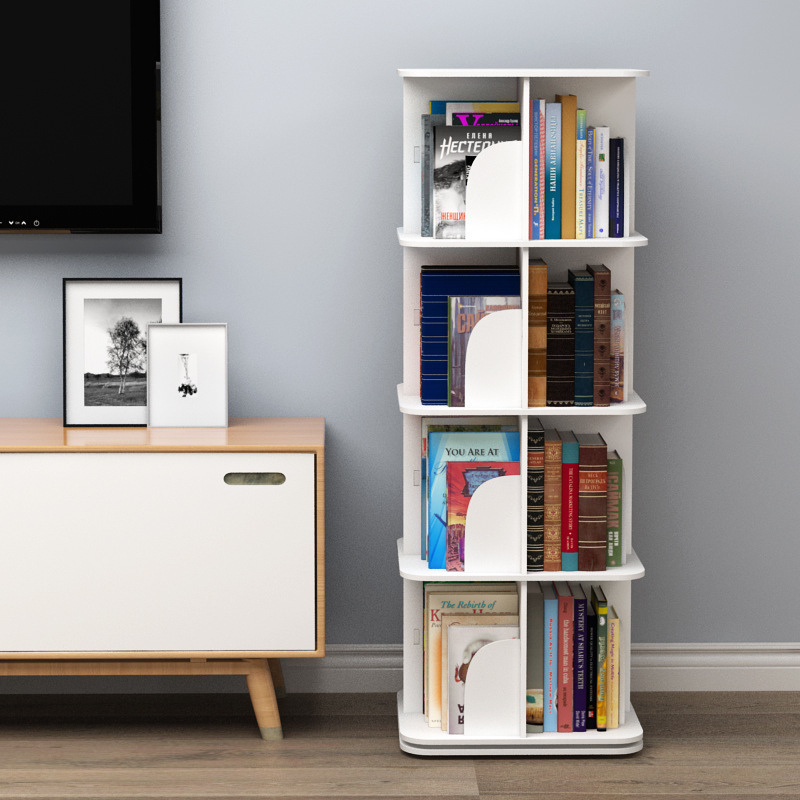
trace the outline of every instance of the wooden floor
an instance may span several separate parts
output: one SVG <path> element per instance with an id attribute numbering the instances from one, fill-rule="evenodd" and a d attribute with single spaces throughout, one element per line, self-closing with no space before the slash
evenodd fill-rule
<path id="1" fill-rule="evenodd" d="M 394 694 L 294 695 L 280 701 L 286 739 L 270 743 L 260 740 L 247 695 L 0 696 L 0 798 L 204 798 L 485 798 L 594 800 L 626 796 L 640 800 L 672 800 L 708 795 L 718 799 L 800 798 L 800 693 L 642 693 L 632 698 L 646 735 L 643 752 L 623 757 L 475 758 L 427 758 L 405 754 L 398 747 Z"/>

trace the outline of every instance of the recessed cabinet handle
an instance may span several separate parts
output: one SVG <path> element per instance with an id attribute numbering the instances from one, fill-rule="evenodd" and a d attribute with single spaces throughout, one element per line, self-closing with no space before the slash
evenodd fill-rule
<path id="1" fill-rule="evenodd" d="M 224 475 L 224 482 L 229 485 L 236 486 L 253 486 L 280 485 L 286 482 L 286 477 L 283 473 L 277 472 L 231 472 Z"/>

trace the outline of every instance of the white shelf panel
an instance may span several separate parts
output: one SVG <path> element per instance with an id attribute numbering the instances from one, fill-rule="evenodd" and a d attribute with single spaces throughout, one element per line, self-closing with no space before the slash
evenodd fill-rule
<path id="1" fill-rule="evenodd" d="M 400 746 L 404 751 L 420 755 L 433 755 L 437 756 L 454 755 L 466 756 L 485 755 L 612 755 L 638 752 L 642 748 L 643 730 L 633 708 L 629 706 L 626 712 L 626 722 L 618 728 L 603 732 L 589 731 L 578 733 L 542 733 L 516 737 L 479 737 L 457 734 L 450 734 L 428 726 L 428 722 L 422 713 L 410 713 L 403 710 L 403 691 L 398 693 L 398 717 Z"/>
<path id="2" fill-rule="evenodd" d="M 585 248 L 590 247 L 613 248 L 621 248 L 647 246 L 648 242 L 647 238 L 635 231 L 629 237 L 609 238 L 571 239 L 506 240 L 502 241 L 493 240 L 489 241 L 466 239 L 435 239 L 431 237 L 423 237 L 418 234 L 406 233 L 403 228 L 398 228 L 397 232 L 399 244 L 404 247 L 429 248 L 443 248 L 460 249 L 467 248 L 495 248 L 499 247 L 518 248 L 524 247 L 537 250 L 555 248 Z"/>
<path id="3" fill-rule="evenodd" d="M 626 416 L 644 413 L 647 405 L 634 391 L 629 391 L 629 399 L 625 402 L 605 407 L 590 406 L 586 407 L 521 407 L 503 408 L 457 407 L 434 405 L 423 405 L 418 394 L 414 395 L 406 392 L 404 384 L 398 384 L 397 388 L 399 408 L 402 413 L 415 416 L 446 417 L 471 416 L 599 416 Z"/>
<path id="4" fill-rule="evenodd" d="M 477 69 L 409 69 L 399 68 L 398 73 L 401 77 L 418 78 L 481 78 L 485 77 L 514 78 L 518 77 L 527 78 L 630 78 L 645 77 L 649 75 L 649 70 L 625 69 L 547 69 L 525 68 L 520 69 L 504 68 L 493 69 L 489 68 Z"/>
<path id="5" fill-rule="evenodd" d="M 478 573 L 449 571 L 442 569 L 429 569 L 426 560 L 422 559 L 418 553 L 405 553 L 402 538 L 397 541 L 399 568 L 400 575 L 405 579 L 416 581 L 451 581 L 455 582 L 474 581 L 529 581 L 533 582 L 554 581 L 587 582 L 601 583 L 636 580 L 644 576 L 645 572 L 644 566 L 634 551 L 629 552 L 625 566 L 610 568 L 603 571 L 559 571 Z"/>

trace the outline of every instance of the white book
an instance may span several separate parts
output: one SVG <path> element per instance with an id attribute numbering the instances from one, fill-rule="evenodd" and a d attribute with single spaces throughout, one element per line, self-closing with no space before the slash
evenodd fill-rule
<path id="1" fill-rule="evenodd" d="M 609 143 L 610 131 L 608 126 L 595 126 L 595 194 L 594 217 L 594 238 L 609 238 Z"/>

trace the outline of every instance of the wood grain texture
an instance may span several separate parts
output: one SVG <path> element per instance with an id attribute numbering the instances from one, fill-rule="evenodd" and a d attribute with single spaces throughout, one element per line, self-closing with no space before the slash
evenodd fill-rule
<path id="1" fill-rule="evenodd" d="M 634 693 L 632 700 L 645 729 L 645 744 L 642 753 L 616 757 L 423 758 L 402 753 L 397 743 L 396 696 L 387 694 L 289 695 L 279 703 L 285 739 L 263 743 L 255 732 L 248 695 L 32 696 L 0 696 L 0 799 L 23 798 L 158 798 L 179 796 L 185 800 L 236 798 L 408 798 L 491 798 L 495 800 L 590 800 L 629 797 L 638 800 L 687 800 L 704 794 L 719 800 L 797 798 L 800 794 L 800 693 Z"/>

